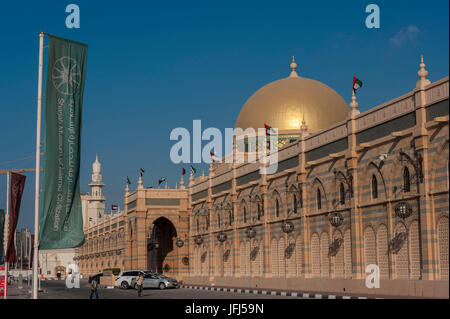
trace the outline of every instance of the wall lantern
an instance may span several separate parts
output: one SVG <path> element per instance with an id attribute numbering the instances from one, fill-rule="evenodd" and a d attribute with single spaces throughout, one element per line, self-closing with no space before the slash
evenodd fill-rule
<path id="1" fill-rule="evenodd" d="M 203 238 L 200 236 L 196 236 L 194 240 L 197 245 L 201 245 L 203 242 Z"/>
<path id="2" fill-rule="evenodd" d="M 408 203 L 404 202 L 401 202 L 395 206 L 395 212 L 396 216 L 401 217 L 399 218 L 405 219 L 410 216 L 411 216 L 412 212 L 412 208 L 411 207 Z"/>
<path id="3" fill-rule="evenodd" d="M 227 240 L 227 236 L 224 232 L 220 232 L 217 236 L 217 240 L 220 242 L 225 242 Z"/>
<path id="4" fill-rule="evenodd" d="M 342 225 L 344 219 L 341 213 L 337 212 L 332 212 L 334 213 L 330 213 L 329 220 L 330 224 L 335 227 L 338 227 Z"/>
<path id="5" fill-rule="evenodd" d="M 286 221 L 282 226 L 282 230 L 283 232 L 289 234 L 287 233 L 291 233 L 294 229 L 294 226 L 292 222 L 288 221 Z"/>
<path id="6" fill-rule="evenodd" d="M 176 246 L 180 248 L 183 247 L 184 243 L 184 242 L 183 240 L 179 238 L 178 240 L 177 238 L 176 245 Z"/>
<path id="7" fill-rule="evenodd" d="M 186 256 L 182 258 L 182 263 L 187 266 L 188 264 L 189 266 L 189 257 Z"/>
<path id="8" fill-rule="evenodd" d="M 254 227 L 249 226 L 251 227 L 247 228 L 246 233 L 248 238 L 252 239 L 253 238 L 256 236 L 256 231 L 252 228 Z"/>

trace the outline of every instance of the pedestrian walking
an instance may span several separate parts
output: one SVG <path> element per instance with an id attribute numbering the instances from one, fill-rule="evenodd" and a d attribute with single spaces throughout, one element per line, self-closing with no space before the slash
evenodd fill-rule
<path id="1" fill-rule="evenodd" d="M 144 278 L 142 274 L 143 273 L 139 273 L 137 280 L 138 297 L 142 297 L 143 285 Z"/>
<path id="2" fill-rule="evenodd" d="M 88 299 L 92 299 L 92 298 L 95 293 L 96 299 L 99 299 L 98 290 L 97 291 L 98 287 L 97 277 L 93 277 L 91 283 L 91 289 L 90 298 Z"/>

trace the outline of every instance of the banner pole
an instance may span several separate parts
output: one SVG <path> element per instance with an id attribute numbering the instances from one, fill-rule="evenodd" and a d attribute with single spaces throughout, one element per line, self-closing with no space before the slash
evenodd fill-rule
<path id="1" fill-rule="evenodd" d="M 7 297 L 8 276 L 8 264 L 9 264 L 6 259 L 6 254 L 8 246 L 9 230 L 9 210 L 10 194 L 9 196 L 10 188 L 10 177 L 11 171 L 7 172 L 7 192 L 6 204 L 5 229 L 6 239 L 5 241 L 6 245 L 6 249 L 4 249 L 5 256 L 5 282 L 4 299 L 8 298 Z"/>
<path id="2" fill-rule="evenodd" d="M 35 224 L 34 231 L 35 235 L 34 239 L 33 274 L 33 299 L 38 299 L 38 287 L 37 283 L 38 275 L 38 263 L 39 231 L 39 208 L 40 186 L 40 155 L 41 133 L 42 88 L 43 70 L 43 58 L 44 36 L 44 32 L 41 31 L 39 35 L 39 60 L 38 83 L 37 117 L 36 147 L 36 159 L 35 182 Z"/>

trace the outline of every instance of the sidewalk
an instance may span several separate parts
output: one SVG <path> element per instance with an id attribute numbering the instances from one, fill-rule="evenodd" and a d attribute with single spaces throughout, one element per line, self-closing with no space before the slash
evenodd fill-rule
<path id="1" fill-rule="evenodd" d="M 26 285 L 25 283 L 22 288 L 18 288 L 18 287 L 17 283 L 14 283 L 8 286 L 8 292 L 7 299 L 31 299 L 31 287 Z"/>

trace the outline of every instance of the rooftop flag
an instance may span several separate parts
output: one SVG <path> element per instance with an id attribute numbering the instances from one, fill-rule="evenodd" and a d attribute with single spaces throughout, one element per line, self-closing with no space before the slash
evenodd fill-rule
<path id="1" fill-rule="evenodd" d="M 265 132 L 267 136 L 273 135 L 277 134 L 276 133 L 271 126 L 270 126 L 266 124 L 264 124 L 265 130 Z"/>
<path id="2" fill-rule="evenodd" d="M 221 159 L 218 157 L 211 151 L 210 153 L 211 159 L 213 162 L 221 162 Z"/>
<path id="3" fill-rule="evenodd" d="M 164 178 L 160 178 L 158 181 L 158 186 L 159 186 L 164 182 L 166 182 L 166 179 Z"/>
<path id="4" fill-rule="evenodd" d="M 356 94 L 357 89 L 361 88 L 363 85 L 362 81 L 361 81 L 355 77 L 353 77 L 353 84 L 352 88 L 354 93 Z"/>
<path id="5" fill-rule="evenodd" d="M 140 177 L 142 177 L 145 172 L 145 170 L 141 168 L 140 169 Z"/>
<path id="6" fill-rule="evenodd" d="M 45 145 L 43 196 L 39 235 L 39 249 L 56 249 L 73 248 L 81 246 L 84 242 L 83 221 L 79 185 L 80 167 L 81 131 L 81 117 L 87 59 L 87 45 L 58 37 L 48 35 L 49 39 L 44 123 L 45 131 Z"/>
<path id="7" fill-rule="evenodd" d="M 130 185 L 131 183 L 131 182 L 128 176 L 126 178 L 127 180 L 127 184 Z"/>

